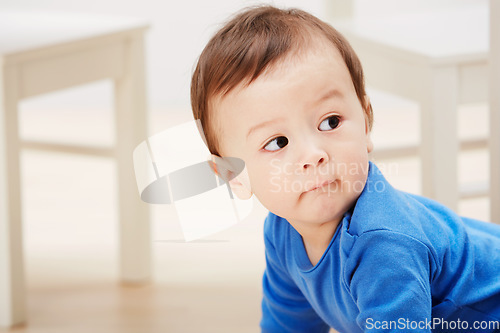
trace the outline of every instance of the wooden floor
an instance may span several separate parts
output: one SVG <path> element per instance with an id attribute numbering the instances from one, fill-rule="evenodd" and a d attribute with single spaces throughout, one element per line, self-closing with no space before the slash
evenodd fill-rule
<path id="1" fill-rule="evenodd" d="M 214 287 L 206 286 L 154 284 L 142 287 L 119 286 L 112 281 L 91 283 L 84 281 L 79 284 L 61 280 L 61 286 L 45 286 L 41 288 L 30 288 L 29 315 L 30 319 L 27 325 L 8 332 L 53 333 L 62 332 L 121 332 L 125 333 L 154 332 L 256 332 L 256 321 L 259 315 L 257 299 L 260 289 L 241 286 Z"/>
<path id="2" fill-rule="evenodd" d="M 63 333 L 86 332 L 98 333 L 201 332 L 234 333 L 257 332 L 260 317 L 261 279 L 265 264 L 262 236 L 262 226 L 265 210 L 259 205 L 245 222 L 209 238 L 189 243 L 183 242 L 180 228 L 172 218 L 173 210 L 166 206 L 153 206 L 153 221 L 154 279 L 148 284 L 137 286 L 122 285 L 118 282 L 115 186 L 115 166 L 107 159 L 29 151 L 22 153 L 23 202 L 27 288 L 28 321 L 26 325 L 10 329 L 0 329 L 0 332 L 35 333 Z M 43 131 L 50 139 L 85 140 L 89 132 L 96 143 L 109 143 L 112 139 L 105 130 L 111 122 L 110 112 L 99 110 L 38 110 L 34 107 L 22 111 L 22 132 L 25 137 L 39 137 Z M 374 136 L 375 146 L 392 144 L 399 131 L 398 142 L 418 140 L 418 129 L 405 125 L 418 123 L 415 111 L 411 106 L 405 110 L 400 104 L 378 107 L 374 102 L 375 114 Z M 389 168 L 387 178 L 397 187 L 415 193 L 419 192 L 419 165 L 417 157 L 403 160 L 377 161 Z M 461 178 L 470 182 L 487 176 L 487 156 L 485 151 L 461 154 Z M 481 219 L 488 219 L 488 199 L 461 201 L 459 213 Z M 152 116 L 151 134 L 190 117 L 186 111 L 177 116 L 155 111 Z M 466 135 L 481 134 L 485 126 L 481 121 L 471 127 L 467 109 L 461 127 Z M 485 110 L 479 108 L 474 115 L 486 115 Z M 57 137 L 56 132 L 63 132 L 67 139 Z"/>

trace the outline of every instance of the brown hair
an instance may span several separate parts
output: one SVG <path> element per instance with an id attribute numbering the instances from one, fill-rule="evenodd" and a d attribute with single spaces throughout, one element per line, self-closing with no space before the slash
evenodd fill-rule
<path id="1" fill-rule="evenodd" d="M 210 108 L 213 97 L 218 96 L 223 96 L 242 83 L 249 85 L 267 69 L 292 51 L 297 51 L 311 38 L 311 33 L 315 33 L 325 38 L 338 49 L 349 71 L 357 96 L 364 107 L 365 90 L 362 66 L 356 54 L 345 38 L 331 26 L 312 15 L 299 9 L 290 9 L 284 10 L 269 6 L 260 6 L 246 9 L 233 18 L 213 36 L 204 49 L 200 56 L 191 80 L 191 102 L 194 118 L 200 120 L 204 133 L 207 145 L 211 153 L 219 156 L 219 147 L 216 135 L 213 112 Z M 370 131 L 373 123 L 373 115 L 371 104 L 365 111 Z"/>

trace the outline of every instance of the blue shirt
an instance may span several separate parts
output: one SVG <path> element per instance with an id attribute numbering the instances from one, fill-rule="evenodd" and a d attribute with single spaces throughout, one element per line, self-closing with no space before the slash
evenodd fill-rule
<path id="1" fill-rule="evenodd" d="M 500 319 L 500 226 L 459 216 L 444 206 L 430 199 L 396 190 L 388 183 L 375 165 L 370 162 L 368 178 L 364 189 L 353 208 L 345 214 L 323 256 L 313 268 L 309 260 L 300 235 L 285 219 L 269 213 L 264 226 L 266 254 L 266 268 L 263 279 L 263 291 L 261 332 L 328 332 L 330 326 L 342 333 L 369 332 L 494 332 Z"/>

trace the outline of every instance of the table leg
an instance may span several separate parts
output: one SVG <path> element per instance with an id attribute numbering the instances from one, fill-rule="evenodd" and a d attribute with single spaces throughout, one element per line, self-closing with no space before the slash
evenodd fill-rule
<path id="1" fill-rule="evenodd" d="M 421 147 L 422 167 L 422 187 L 423 195 L 434 199 L 454 210 L 458 207 L 459 192 L 458 175 L 458 158 L 459 146 L 457 125 L 458 85 L 458 70 L 453 66 L 444 66 L 430 69 L 427 76 L 427 83 L 423 88 L 423 94 L 420 102 L 421 110 L 421 127 L 422 143 Z"/>
<path id="2" fill-rule="evenodd" d="M 134 37 L 127 40 L 124 55 L 124 75 L 115 80 L 116 135 L 116 157 L 118 168 L 118 173 L 120 237 L 120 263 L 121 277 L 124 282 L 135 283 L 145 282 L 151 278 L 151 235 L 149 205 L 140 200 L 135 179 L 133 164 L 133 149 L 147 137 L 147 116 L 143 38 L 142 33 L 136 33 Z"/>
<path id="3" fill-rule="evenodd" d="M 491 212 L 490 221 L 500 223 L 500 23 L 495 16 L 500 14 L 500 2 L 491 0 L 489 1 L 490 9 L 490 91 L 489 97 L 490 103 L 490 214 Z"/>
<path id="4" fill-rule="evenodd" d="M 0 67 L 0 326 L 7 327 L 25 322 L 25 288 L 22 234 L 21 202 L 20 181 L 19 143 L 18 133 L 17 94 L 16 89 L 18 85 L 16 67 L 10 67 L 4 68 Z"/>

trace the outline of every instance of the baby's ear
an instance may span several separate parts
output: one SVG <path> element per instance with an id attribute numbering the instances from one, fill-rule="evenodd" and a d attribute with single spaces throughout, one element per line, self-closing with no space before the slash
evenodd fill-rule
<path id="1" fill-rule="evenodd" d="M 222 157 L 212 154 L 208 161 L 209 164 L 214 173 L 230 185 L 232 192 L 236 194 L 240 199 L 244 200 L 249 199 L 252 195 L 248 173 L 244 161 L 238 158 L 230 157 Z"/>
<path id="2" fill-rule="evenodd" d="M 371 130 L 369 122 L 369 118 L 366 114 L 371 114 L 373 113 L 371 104 L 370 99 L 368 95 L 365 95 L 364 98 L 364 106 L 363 104 L 365 123 L 365 131 L 367 143 L 367 149 L 368 153 L 371 153 L 373 149 L 373 143 L 371 139 Z"/>
<path id="3" fill-rule="evenodd" d="M 373 114 L 371 103 L 370 99 L 368 95 L 365 95 L 364 97 L 364 101 L 363 106 L 362 104 L 364 114 L 365 122 L 365 132 L 368 133 L 371 131 L 371 127 L 369 123 L 369 118 L 368 114 Z"/>

